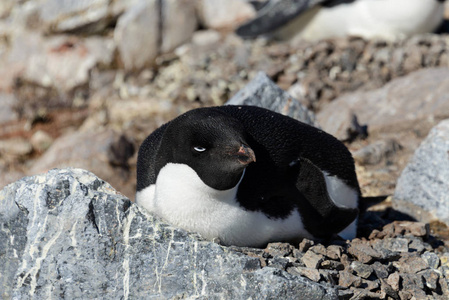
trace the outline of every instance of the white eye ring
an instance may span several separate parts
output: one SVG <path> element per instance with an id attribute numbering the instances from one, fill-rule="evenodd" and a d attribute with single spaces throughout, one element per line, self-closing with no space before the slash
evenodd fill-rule
<path id="1" fill-rule="evenodd" d="M 194 150 L 198 152 L 202 152 L 206 151 L 206 148 L 197 146 L 193 148 L 195 149 Z"/>

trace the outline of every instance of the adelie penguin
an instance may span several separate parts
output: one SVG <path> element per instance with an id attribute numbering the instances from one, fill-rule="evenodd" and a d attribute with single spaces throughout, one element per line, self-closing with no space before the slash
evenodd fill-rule
<path id="1" fill-rule="evenodd" d="M 222 106 L 192 110 L 163 125 L 146 138 L 139 149 L 137 165 L 137 186 L 136 203 L 176 226 L 199 234 L 208 239 L 219 239 L 224 245 L 250 246 L 259 247 L 274 241 L 298 242 L 303 238 L 320 239 L 338 235 L 346 239 L 355 238 L 357 226 L 358 202 L 360 191 L 351 154 L 341 142 L 321 130 L 280 114 L 255 106 Z"/>
<path id="2" fill-rule="evenodd" d="M 237 29 L 237 34 L 243 37 L 250 38 L 265 34 L 284 40 L 316 40 L 350 35 L 366 38 L 381 38 L 392 40 L 408 37 L 415 34 L 434 32 L 444 21 L 444 0 L 268 0 L 258 12 L 256 17 Z"/>

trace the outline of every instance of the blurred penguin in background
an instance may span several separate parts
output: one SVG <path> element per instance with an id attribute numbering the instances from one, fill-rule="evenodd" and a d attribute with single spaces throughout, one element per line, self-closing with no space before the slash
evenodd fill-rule
<path id="1" fill-rule="evenodd" d="M 394 40 L 422 33 L 433 32 L 439 28 L 444 20 L 444 0 L 268 0 L 261 6 L 256 17 L 237 29 L 237 34 L 245 38 L 254 38 L 261 35 L 265 35 L 282 40 L 295 40 L 299 39 L 310 40 L 318 40 L 327 38 L 347 36 L 357 36 L 368 39 L 375 38 L 381 38 L 389 40 Z"/>

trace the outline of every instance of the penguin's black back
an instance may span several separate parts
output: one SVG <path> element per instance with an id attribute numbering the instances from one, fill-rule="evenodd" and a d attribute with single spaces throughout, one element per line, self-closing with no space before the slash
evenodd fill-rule
<path id="1" fill-rule="evenodd" d="M 252 106 L 223 106 L 213 108 L 221 111 L 239 120 L 244 126 L 247 132 L 256 144 L 251 146 L 258 157 L 261 151 L 266 151 L 267 159 L 272 160 L 273 164 L 280 168 L 288 168 L 295 159 L 302 158 L 306 158 L 322 170 L 326 171 L 330 175 L 338 177 L 351 187 L 358 191 L 360 191 L 355 171 L 353 158 L 349 151 L 344 144 L 331 135 L 317 128 L 280 114 L 263 108 Z M 260 148 L 258 152 L 255 148 Z"/>

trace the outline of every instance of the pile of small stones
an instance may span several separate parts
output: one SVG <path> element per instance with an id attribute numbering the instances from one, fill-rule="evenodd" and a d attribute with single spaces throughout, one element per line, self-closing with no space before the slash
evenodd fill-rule
<path id="1" fill-rule="evenodd" d="M 352 37 L 332 39 L 314 42 L 304 42 L 297 45 L 289 43 L 274 43 L 259 39 L 252 41 L 243 41 L 231 35 L 225 38 L 213 47 L 203 47 L 193 44 L 186 45 L 182 51 L 176 51 L 177 55 L 172 55 L 159 60 L 157 75 L 150 83 L 152 92 L 162 99 L 197 101 L 206 105 L 221 105 L 246 84 L 259 71 L 263 71 L 278 85 L 310 108 L 317 110 L 324 104 L 344 93 L 359 90 L 370 90 L 378 88 L 393 79 L 424 68 L 449 66 L 449 37 L 445 35 L 437 35 L 427 34 L 392 42 L 380 40 L 367 40 Z M 131 76 L 127 80 L 127 85 L 137 79 Z M 139 79 L 134 84 L 139 85 Z"/>
<path id="2" fill-rule="evenodd" d="M 295 275 L 299 275 L 314 281 L 337 288 L 339 299 L 447 299 L 449 295 L 449 253 L 442 243 L 430 235 L 429 225 L 421 222 L 403 221 L 395 221 L 384 226 L 382 230 L 373 230 L 368 238 L 357 238 L 351 241 L 335 240 L 326 245 L 305 239 L 296 247 L 287 243 L 269 243 L 265 249 L 259 249 L 232 247 L 236 251 L 260 258 L 261 267 L 268 266 L 281 269 Z"/>

